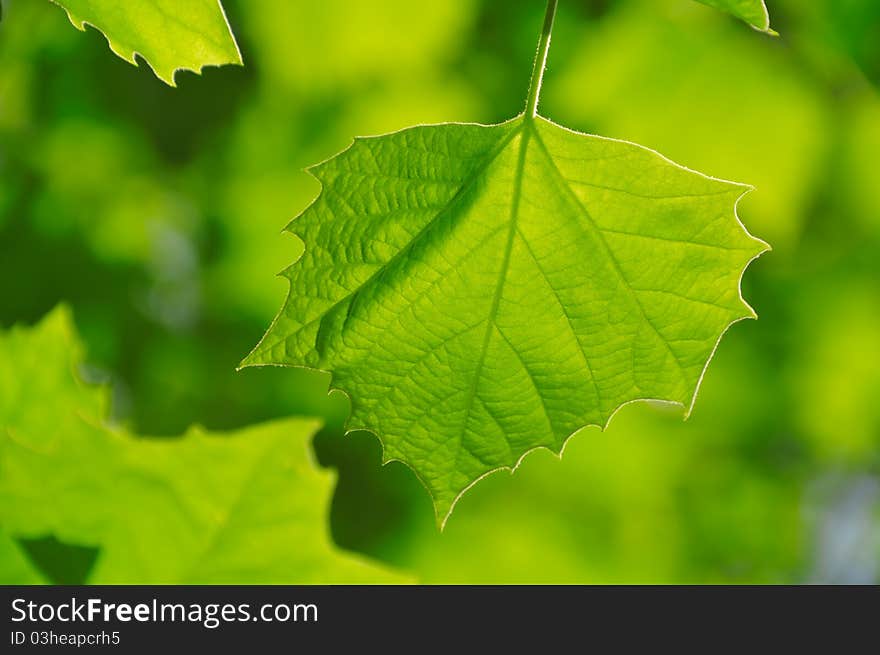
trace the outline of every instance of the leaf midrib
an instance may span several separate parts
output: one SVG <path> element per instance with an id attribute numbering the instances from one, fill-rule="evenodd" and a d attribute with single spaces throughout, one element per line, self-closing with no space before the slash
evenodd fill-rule
<path id="1" fill-rule="evenodd" d="M 464 437 L 473 407 L 488 348 L 509 269 L 514 240 L 517 229 L 521 191 L 528 145 L 533 132 L 532 121 L 523 119 L 523 127 L 519 130 L 521 138 L 514 177 L 510 214 L 508 222 L 508 233 L 499 274 L 490 308 L 478 361 L 467 397 L 465 414 L 458 440 L 458 444 L 453 471 L 458 468 L 458 460 L 462 451 Z M 510 457 L 512 457 L 512 451 L 506 432 L 501 430 Z"/>

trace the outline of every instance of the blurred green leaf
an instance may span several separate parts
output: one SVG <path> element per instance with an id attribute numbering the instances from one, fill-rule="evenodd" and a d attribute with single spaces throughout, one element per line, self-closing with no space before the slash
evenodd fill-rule
<path id="1" fill-rule="evenodd" d="M 172 0 L 128 0 L 121 2 L 110 0 L 51 0 L 65 9 L 74 26 L 84 31 L 86 24 L 93 25 L 105 35 L 112 51 L 127 61 L 136 65 L 135 54 L 143 56 L 158 77 L 171 86 L 175 86 L 174 74 L 177 70 L 184 69 L 200 72 L 205 65 L 242 64 L 242 59 L 219 0 L 189 0 L 183 3 Z"/>
<path id="2" fill-rule="evenodd" d="M 766 32 L 775 35 L 776 33 L 770 29 L 770 19 L 768 10 L 763 0 L 696 0 L 703 4 L 714 7 L 727 12 L 741 19 L 760 31 Z"/>
<path id="3" fill-rule="evenodd" d="M 302 259 L 284 273 L 291 285 L 287 303 L 245 365 L 298 365 L 332 370 L 335 385 L 352 397 L 352 427 L 374 430 L 385 444 L 384 460 L 401 460 L 412 468 L 430 491 L 440 523 L 445 522 L 460 494 L 492 470 L 515 467 L 525 453 L 542 446 L 559 452 L 570 435 L 586 424 L 605 425 L 620 406 L 638 399 L 661 399 L 692 408 L 701 377 L 721 335 L 735 321 L 755 315 L 739 294 L 739 279 L 747 264 L 767 248 L 735 219 L 734 206 L 746 187 L 697 174 L 635 144 L 574 133 L 543 119 L 521 117 L 495 127 L 457 124 L 417 127 L 377 138 L 359 139 L 344 153 L 310 170 L 323 185 L 321 197 L 287 228 L 306 243 Z"/>
<path id="4" fill-rule="evenodd" d="M 404 578 L 335 548 L 327 531 L 327 509 L 334 482 L 333 475 L 318 469 L 312 459 L 310 441 L 319 424 L 313 419 L 292 419 L 269 423 L 222 435 L 211 435 L 196 427 L 179 439 L 141 439 L 108 425 L 103 418 L 105 390 L 83 385 L 74 375 L 81 357 L 68 312 L 60 307 L 33 329 L 14 329 L 0 338 L 0 422 L 0 523 L 5 533 L 32 545 L 50 535 L 62 543 L 101 549 L 89 583 L 296 583 L 395 582 Z M 5 582 L 28 578 L 19 555 L 6 539 L 0 549 Z M 50 577 L 65 569 L 47 567 Z"/>

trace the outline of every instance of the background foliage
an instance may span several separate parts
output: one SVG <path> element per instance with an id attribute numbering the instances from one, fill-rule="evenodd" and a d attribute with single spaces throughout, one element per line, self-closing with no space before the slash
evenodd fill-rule
<path id="1" fill-rule="evenodd" d="M 758 186 L 739 206 L 746 225 L 773 244 L 774 251 L 751 266 L 743 292 L 762 318 L 733 327 L 710 368 L 693 416 L 683 424 L 677 412 L 645 406 L 626 407 L 605 434 L 590 428 L 570 441 L 561 463 L 544 451 L 529 456 L 515 475 L 493 475 L 463 498 L 442 535 L 435 530 L 429 498 L 409 471 L 397 463 L 380 469 L 378 441 L 368 434 L 341 435 L 347 400 L 327 393 L 328 376 L 297 369 L 233 369 L 269 322 L 284 296 L 285 282 L 272 276 L 296 257 L 301 246 L 279 231 L 317 193 L 317 183 L 300 169 L 343 149 L 354 135 L 379 133 L 426 121 L 500 121 L 521 110 L 543 3 L 461 0 L 455 2 L 227 0 L 224 4 L 247 66 L 178 73 L 176 90 L 110 54 L 100 33 L 73 30 L 63 11 L 47 2 L 4 0 L 0 41 L 0 325 L 36 322 L 60 301 L 68 301 L 88 349 L 87 378 L 111 383 L 114 420 L 140 434 L 175 435 L 195 422 L 211 430 L 232 430 L 267 419 L 300 415 L 324 417 L 327 427 L 314 442 L 321 463 L 340 470 L 330 518 L 335 541 L 432 582 L 863 582 L 880 580 L 880 256 L 880 190 L 875 158 L 880 146 L 880 6 L 872 0 L 779 0 L 768 4 L 779 39 L 771 39 L 707 7 L 682 0 L 562 1 L 543 92 L 542 113 L 573 128 L 639 142 L 700 171 Z M 58 550 L 31 551 L 39 566 L 50 567 Z"/>

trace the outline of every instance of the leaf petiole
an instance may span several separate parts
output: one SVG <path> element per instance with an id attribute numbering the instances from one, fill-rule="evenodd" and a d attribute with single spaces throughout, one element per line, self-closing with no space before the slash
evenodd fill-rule
<path id="1" fill-rule="evenodd" d="M 550 45 L 551 35 L 557 7 L 558 0 L 548 0 L 543 27 L 540 37 L 531 77 L 524 116 L 526 120 L 531 120 L 536 116 L 542 82 Z"/>

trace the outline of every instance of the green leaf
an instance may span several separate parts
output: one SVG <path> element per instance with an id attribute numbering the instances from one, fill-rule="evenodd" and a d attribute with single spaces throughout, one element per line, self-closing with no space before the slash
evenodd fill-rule
<path id="1" fill-rule="evenodd" d="M 171 86 L 175 86 L 174 76 L 176 71 L 182 69 L 200 72 L 203 67 L 242 63 L 241 56 L 219 0 L 124 0 L 51 0 L 65 9 L 74 26 L 84 31 L 86 24 L 92 25 L 104 34 L 112 51 L 130 63 L 136 64 L 135 53 L 143 56 L 158 77 Z"/>
<path id="2" fill-rule="evenodd" d="M 195 427 L 180 439 L 140 439 L 103 421 L 106 390 L 81 384 L 74 372 L 81 359 L 68 312 L 58 308 L 33 329 L 15 329 L 0 337 L 0 568 L 4 582 L 38 580 L 47 577 L 32 565 L 28 571 L 23 543 L 50 536 L 62 544 L 100 548 L 100 553 L 89 577 L 89 583 L 318 583 L 402 581 L 401 577 L 336 548 L 328 533 L 327 511 L 335 476 L 318 468 L 312 459 L 310 441 L 319 423 L 306 419 L 288 419 L 215 436 Z"/>
<path id="3" fill-rule="evenodd" d="M 764 0 L 697 0 L 697 2 L 722 10 L 748 23 L 756 29 L 769 34 L 776 35 L 777 33 L 770 28 L 770 20 L 769 13 L 765 4 Z"/>
<path id="4" fill-rule="evenodd" d="M 689 414 L 706 367 L 722 335 L 733 322 L 756 315 L 740 295 L 739 281 L 747 265 L 768 247 L 748 234 L 736 216 L 735 205 L 749 187 L 701 175 L 636 144 L 573 132 L 542 118 L 523 115 L 500 125 L 447 124 L 415 127 L 380 137 L 360 138 L 347 150 L 310 170 L 323 186 L 321 194 L 287 229 L 305 241 L 304 255 L 282 274 L 290 281 L 289 297 L 270 329 L 243 365 L 292 365 L 332 370 L 336 386 L 352 398 L 351 428 L 375 431 L 384 444 L 384 461 L 399 460 L 410 466 L 429 490 L 441 525 L 464 490 L 492 471 L 516 467 L 525 454 L 541 446 L 560 454 L 567 439 L 585 425 L 605 426 L 620 406 L 644 398 L 681 404 Z"/>

